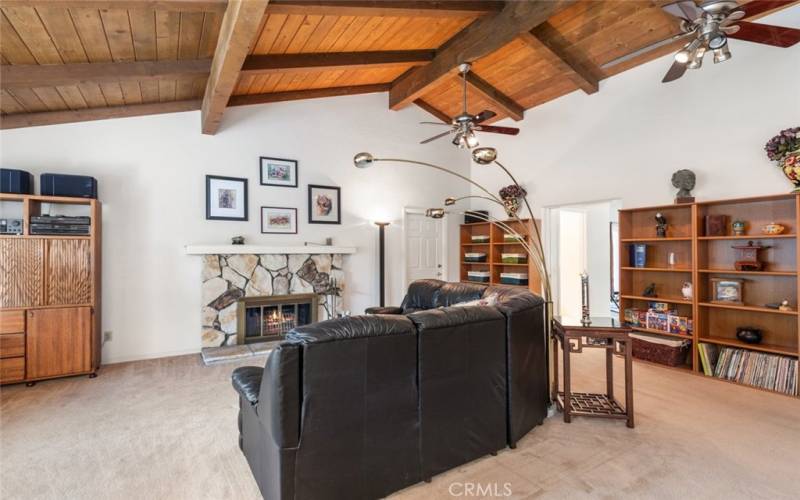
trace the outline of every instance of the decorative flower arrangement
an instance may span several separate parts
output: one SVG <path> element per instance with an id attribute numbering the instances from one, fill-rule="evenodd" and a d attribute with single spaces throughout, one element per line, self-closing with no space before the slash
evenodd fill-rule
<path id="1" fill-rule="evenodd" d="M 765 150 L 769 159 L 776 162 L 779 167 L 781 167 L 785 175 L 795 186 L 795 191 L 800 191 L 800 126 L 783 130 L 777 135 L 768 141 L 765 146 Z"/>
<path id="2" fill-rule="evenodd" d="M 502 188 L 499 192 L 499 196 L 504 200 L 521 198 L 527 196 L 527 192 L 523 187 L 513 184 Z"/>

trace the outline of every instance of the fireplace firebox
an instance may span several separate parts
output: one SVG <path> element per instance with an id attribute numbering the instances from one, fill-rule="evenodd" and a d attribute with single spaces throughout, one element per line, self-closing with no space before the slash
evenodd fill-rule
<path id="1" fill-rule="evenodd" d="M 239 300 L 237 310 L 237 344 L 243 344 L 279 340 L 294 327 L 317 322 L 318 312 L 318 298 L 316 294 L 293 294 L 269 296 L 245 297 Z"/>

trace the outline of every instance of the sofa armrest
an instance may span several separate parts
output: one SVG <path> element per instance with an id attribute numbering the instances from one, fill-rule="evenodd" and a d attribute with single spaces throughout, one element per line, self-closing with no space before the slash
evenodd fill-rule
<path id="1" fill-rule="evenodd" d="M 404 313 L 402 307 L 390 306 L 383 307 L 379 306 L 371 307 L 365 309 L 365 314 L 393 314 L 395 315 Z"/>
<path id="2" fill-rule="evenodd" d="M 250 366 L 236 368 L 232 374 L 232 384 L 235 390 L 254 407 L 258 402 L 258 400 L 264 369 L 260 367 Z"/>

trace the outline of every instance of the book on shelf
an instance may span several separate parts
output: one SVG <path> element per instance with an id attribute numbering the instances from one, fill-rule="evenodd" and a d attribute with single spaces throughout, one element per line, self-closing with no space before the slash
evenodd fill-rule
<path id="1" fill-rule="evenodd" d="M 791 395 L 798 395 L 797 379 L 798 360 L 789 357 L 730 347 L 720 347 L 717 358 L 717 346 L 705 343 L 699 343 L 699 349 L 704 371 L 707 375 L 711 374 L 715 377 Z"/>

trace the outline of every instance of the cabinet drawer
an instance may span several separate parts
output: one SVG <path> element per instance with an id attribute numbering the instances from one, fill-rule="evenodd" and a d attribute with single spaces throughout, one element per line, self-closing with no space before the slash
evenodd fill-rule
<path id="1" fill-rule="evenodd" d="M 25 315 L 23 310 L 16 310 L 12 311 L 0 311 L 0 335 L 5 334 L 24 333 L 25 329 Z"/>
<path id="2" fill-rule="evenodd" d="M 17 357 L 13 358 L 0 359 L 0 383 L 14 382 L 23 380 L 25 375 L 25 357 Z"/>
<path id="3" fill-rule="evenodd" d="M 16 334 L 8 334 L 0 336 L 0 358 L 8 358 L 24 356 L 25 352 L 25 335 L 21 333 Z"/>

